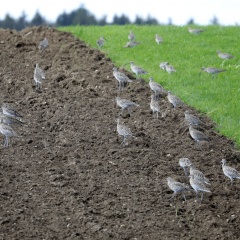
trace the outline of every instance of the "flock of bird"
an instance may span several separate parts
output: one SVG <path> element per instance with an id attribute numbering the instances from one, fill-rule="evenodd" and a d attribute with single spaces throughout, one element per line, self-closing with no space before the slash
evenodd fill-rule
<path id="1" fill-rule="evenodd" d="M 7 103 L 3 103 L 2 106 L 2 112 L 0 112 L 0 132 L 5 136 L 5 140 L 3 146 L 8 148 L 10 140 L 8 140 L 12 137 L 20 137 L 13 128 L 12 126 L 15 125 L 19 125 L 24 124 L 23 117 L 23 116 L 14 109 Z M 36 90 L 39 91 L 41 87 L 42 83 L 42 80 L 45 79 L 45 72 L 40 68 L 38 63 L 37 62 L 34 71 L 34 78 L 33 76 L 36 86 Z M 38 48 L 39 48 L 40 52 L 42 52 L 49 46 L 47 38 L 44 38 L 44 40 L 40 41 Z"/>
<path id="2" fill-rule="evenodd" d="M 174 192 L 170 200 L 174 199 L 175 195 L 181 193 L 186 202 L 185 192 L 193 190 L 196 192 L 196 201 L 203 201 L 203 193 L 206 192 L 210 193 L 211 191 L 209 188 L 210 182 L 201 171 L 197 169 L 191 161 L 187 158 L 179 158 L 179 164 L 184 170 L 185 175 L 189 178 L 190 185 L 176 181 L 171 177 L 167 177 L 167 186 Z M 176 108 L 183 105 L 182 101 L 176 96 L 169 91 L 166 92 L 162 86 L 153 80 L 153 77 L 149 77 L 149 86 L 152 92 L 150 106 L 153 114 L 157 113 L 155 118 L 159 118 L 160 109 L 159 98 L 167 93 L 167 98 L 174 108 Z M 198 130 L 199 126 L 205 126 L 205 123 L 187 110 L 184 112 L 185 118 L 185 122 L 188 124 L 189 134 L 194 141 L 199 145 L 210 142 L 210 139 L 202 131 Z M 135 137 L 130 128 L 123 124 L 119 117 L 117 120 L 117 131 L 120 136 L 124 136 L 121 145 L 128 145 L 127 139 L 130 137 Z M 113 69 L 113 75 L 118 82 L 118 93 L 124 90 L 124 86 L 132 82 L 124 73 L 119 71 L 115 66 Z M 127 99 L 120 98 L 118 95 L 116 101 L 117 106 L 121 108 L 121 114 L 123 110 L 127 110 L 130 117 L 132 113 L 131 109 L 140 105 Z M 232 184 L 235 178 L 240 179 L 240 173 L 235 169 L 226 165 L 226 160 L 222 158 L 222 168 L 224 175 L 230 178 Z M 132 72 L 136 74 L 136 78 L 141 77 L 141 75 L 148 74 L 148 72 L 142 68 L 136 65 L 132 60 L 129 64 Z M 136 42 L 134 33 L 131 30 L 128 36 L 129 42 L 123 47 L 134 47 L 141 43 L 140 42 Z M 159 66 L 161 70 L 167 71 L 170 75 L 177 70 L 167 62 L 162 62 Z M 200 69 L 212 75 L 212 77 L 221 72 L 226 70 L 210 67 L 203 67 Z M 219 57 L 224 60 L 222 64 L 223 66 L 224 61 L 228 59 L 234 58 L 234 56 L 230 54 L 217 51 Z M 203 32 L 204 30 L 188 28 L 189 33 L 197 35 Z M 104 38 L 102 37 L 96 42 L 99 48 L 104 47 Z M 155 36 L 155 40 L 157 44 L 161 44 L 163 42 L 163 38 L 157 34 Z M 166 112 L 162 114 L 162 118 L 166 116 Z M 199 198 L 199 193 L 202 196 Z"/>

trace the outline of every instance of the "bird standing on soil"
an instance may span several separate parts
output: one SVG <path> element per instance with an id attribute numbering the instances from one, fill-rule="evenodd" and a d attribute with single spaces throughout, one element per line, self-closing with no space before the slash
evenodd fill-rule
<path id="1" fill-rule="evenodd" d="M 189 167 L 193 164 L 192 163 L 188 158 L 181 158 L 180 157 L 179 162 L 180 167 L 182 167 L 186 176 L 190 175 L 189 174 L 189 170 L 188 172 Z"/>
<path id="2" fill-rule="evenodd" d="M 116 97 L 116 100 L 117 106 L 121 107 L 122 111 L 126 109 L 127 109 L 130 116 L 131 116 L 131 108 L 134 107 L 139 107 L 139 105 L 134 102 L 131 101 L 126 99 L 121 99 L 120 97 Z"/>
<path id="3" fill-rule="evenodd" d="M 155 99 L 157 99 L 160 95 L 160 94 L 164 92 L 164 90 L 162 86 L 158 83 L 153 81 L 153 77 L 150 77 L 149 80 L 149 84 L 150 88 L 154 93 Z"/>
<path id="4" fill-rule="evenodd" d="M 154 95 L 151 95 L 151 98 L 150 107 L 154 115 L 155 111 L 157 115 L 157 120 L 158 118 L 158 113 L 160 113 L 160 107 L 159 102 L 155 99 Z"/>
<path id="5" fill-rule="evenodd" d="M 113 70 L 113 74 L 116 79 L 119 83 L 119 88 L 118 90 L 120 93 L 121 89 L 123 92 L 124 88 L 124 84 L 127 83 L 132 82 L 132 80 L 131 80 L 123 73 L 118 71 L 116 67 L 114 67 Z"/>
<path id="6" fill-rule="evenodd" d="M 231 181 L 231 185 L 232 185 L 235 178 L 240 179 L 240 173 L 234 168 L 226 165 L 226 159 L 222 159 L 221 164 L 222 162 L 222 168 L 224 175 L 228 177 L 228 179 L 229 177 Z"/>
<path id="7" fill-rule="evenodd" d="M 197 143 L 208 142 L 210 141 L 209 138 L 204 135 L 205 134 L 200 131 L 195 129 L 194 129 L 192 124 L 190 124 L 189 127 L 189 131 L 190 135 Z"/>
<path id="8" fill-rule="evenodd" d="M 211 185 L 209 179 L 205 177 L 203 173 L 199 170 L 192 164 L 191 164 L 189 168 L 190 175 L 193 175 L 195 179 L 204 183 L 205 184 Z"/>
<path id="9" fill-rule="evenodd" d="M 204 125 L 206 124 L 202 122 L 204 121 L 202 121 L 197 117 L 192 114 L 191 115 L 187 109 L 184 114 L 185 114 L 185 120 L 190 126 L 190 124 L 198 126 L 199 125 Z"/>
<path id="10" fill-rule="evenodd" d="M 44 71 L 39 67 L 38 63 L 37 63 L 34 70 L 34 79 L 36 86 L 36 90 L 40 90 L 42 82 L 42 80 L 46 79 L 46 76 Z"/>
<path id="11" fill-rule="evenodd" d="M 171 202 L 173 199 L 176 195 L 176 194 L 180 193 L 182 194 L 185 201 L 186 201 L 186 199 L 185 192 L 190 190 L 190 187 L 187 185 L 183 183 L 175 181 L 173 178 L 169 177 L 168 176 L 167 181 L 168 186 L 173 192 L 174 190 L 174 192 L 171 198 L 170 199 Z"/>
<path id="12" fill-rule="evenodd" d="M 47 48 L 49 44 L 47 39 L 45 36 L 44 40 L 40 41 L 39 46 L 38 47 L 41 52 L 42 52 Z"/>
<path id="13" fill-rule="evenodd" d="M 155 36 L 155 40 L 157 44 L 159 44 L 163 42 L 163 38 L 158 35 L 157 33 Z"/>
<path id="14" fill-rule="evenodd" d="M 131 64 L 130 67 L 133 73 L 134 72 L 138 77 L 138 75 L 147 74 L 149 73 L 140 67 L 135 65 L 134 62 L 131 61 L 130 64 Z"/>
<path id="15" fill-rule="evenodd" d="M 105 41 L 104 37 L 100 37 L 96 42 L 96 44 L 97 44 L 99 49 L 100 49 L 104 46 L 105 42 Z"/>
<path id="16" fill-rule="evenodd" d="M 182 105 L 182 103 L 180 99 L 176 96 L 171 93 L 171 91 L 168 91 L 167 100 L 168 98 L 168 100 L 173 106 L 175 108 Z"/>
<path id="17" fill-rule="evenodd" d="M 189 27 L 188 29 L 189 33 L 197 35 L 203 32 L 205 30 L 199 29 L 194 29 Z"/>
<path id="18" fill-rule="evenodd" d="M 135 35 L 130 29 L 130 32 L 128 36 L 128 40 L 131 42 L 134 41 L 135 37 Z"/>
<path id="19" fill-rule="evenodd" d="M 127 42 L 127 44 L 123 47 L 126 48 L 132 48 L 142 43 L 139 42 L 131 41 L 132 42 Z"/>
<path id="20" fill-rule="evenodd" d="M 213 79 L 215 75 L 222 72 L 227 71 L 223 69 L 220 69 L 212 67 L 206 67 L 208 68 L 202 67 L 201 70 L 205 71 L 207 73 L 212 75 L 212 77 Z"/>
<path id="21" fill-rule="evenodd" d="M 1 122 L 7 125 L 21 124 L 25 123 L 19 120 L 19 119 L 8 116 L 2 113 L 0 113 L 0 122 Z"/>
<path id="22" fill-rule="evenodd" d="M 19 137 L 17 133 L 8 125 L 7 125 L 2 122 L 0 122 L 0 130 L 1 134 L 3 134 L 5 136 L 4 147 L 8 147 L 9 145 L 9 138 L 15 136 L 15 137 Z"/>
<path id="23" fill-rule="evenodd" d="M 201 202 L 203 199 L 203 193 L 206 192 L 210 192 L 208 193 L 212 192 L 207 188 L 203 182 L 198 180 L 196 176 L 195 178 L 195 176 L 190 174 L 190 184 L 195 191 L 196 193 L 196 199 L 198 202 L 198 193 L 201 193 Z"/>
<path id="24" fill-rule="evenodd" d="M 2 106 L 2 110 L 3 114 L 4 114 L 10 117 L 15 118 L 22 118 L 23 116 L 18 112 L 14 109 L 9 106 L 9 104 L 5 103 L 3 103 Z"/>
<path id="25" fill-rule="evenodd" d="M 133 137 L 135 138 L 132 133 L 130 128 L 122 124 L 120 124 L 120 119 L 117 119 L 117 130 L 118 134 L 124 137 L 122 142 L 121 145 L 127 145 L 128 143 L 126 142 L 128 137 Z"/>

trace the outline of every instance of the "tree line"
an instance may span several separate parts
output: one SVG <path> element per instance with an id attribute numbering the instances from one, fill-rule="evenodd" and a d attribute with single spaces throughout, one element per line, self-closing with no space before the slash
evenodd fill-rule
<path id="1" fill-rule="evenodd" d="M 31 21 L 27 21 L 27 17 L 25 13 L 24 13 L 17 19 L 12 18 L 9 14 L 6 14 L 5 19 L 0 20 L 0 28 L 5 28 L 12 29 L 21 30 L 29 26 L 38 26 L 42 25 L 55 26 L 84 25 L 97 25 L 101 26 L 106 25 L 122 25 L 129 24 L 146 25 L 144 24 L 153 25 L 160 25 L 157 19 L 150 16 L 150 15 L 145 19 L 139 16 L 136 16 L 135 20 L 131 22 L 127 15 L 122 14 L 121 16 L 115 15 L 111 23 L 107 23 L 107 16 L 103 16 L 101 19 L 97 20 L 95 16 L 91 13 L 83 6 L 69 13 L 64 12 L 58 16 L 55 22 L 53 23 L 48 22 L 41 14 L 37 11 Z M 218 20 L 215 16 L 211 22 L 213 24 L 218 24 Z M 186 24 L 194 24 L 194 20 L 190 19 Z M 172 21 L 173 20 L 169 19 L 168 25 L 172 25 Z"/>

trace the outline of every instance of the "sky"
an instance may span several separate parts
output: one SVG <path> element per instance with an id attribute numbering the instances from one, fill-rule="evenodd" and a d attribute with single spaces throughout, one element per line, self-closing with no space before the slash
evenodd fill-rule
<path id="1" fill-rule="evenodd" d="M 157 19 L 159 23 L 168 24 L 170 17 L 174 25 L 185 25 L 192 17 L 195 23 L 201 25 L 206 25 L 210 23 L 211 20 L 215 15 L 221 25 L 240 25 L 240 0 L 69 0 L 65 1 L 59 0 L 8 0 L 1 4 L 0 13 L 0 18 L 2 21 L 7 13 L 15 19 L 19 18 L 23 12 L 27 15 L 27 20 L 30 21 L 37 11 L 47 20 L 50 22 L 55 22 L 58 16 L 64 12 L 68 13 L 79 8 L 80 6 L 84 6 L 88 10 L 98 19 L 106 15 L 108 23 L 112 21 L 114 15 L 120 15 L 124 14 L 129 17 L 131 21 L 135 20 L 136 15 L 146 19 L 148 15 Z"/>

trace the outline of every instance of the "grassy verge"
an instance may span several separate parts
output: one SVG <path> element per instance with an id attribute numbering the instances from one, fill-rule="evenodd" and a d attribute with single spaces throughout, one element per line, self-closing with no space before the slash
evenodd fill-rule
<path id="1" fill-rule="evenodd" d="M 155 81 L 160 83 L 167 89 L 171 89 L 173 93 L 180 97 L 188 105 L 209 116 L 216 122 L 218 131 L 224 135 L 232 139 L 240 146 L 240 109 L 239 105 L 240 101 L 240 62 L 239 58 L 240 54 L 239 50 L 240 28 L 236 26 L 223 27 L 217 26 L 206 26 L 200 27 L 206 31 L 199 35 L 193 35 L 189 33 L 186 26 L 145 26 L 127 25 L 125 26 L 106 26 L 102 27 L 96 26 L 82 27 L 84 26 L 68 27 L 58 28 L 63 31 L 71 32 L 92 47 L 97 48 L 96 41 L 102 35 L 106 40 L 102 51 L 108 55 L 117 66 L 122 66 L 128 62 L 132 61 L 149 72 L 145 79 L 147 80 L 149 76 L 153 76 Z M 227 70 L 213 78 L 208 74 L 204 72 L 200 73 L 201 67 L 206 67 L 211 66 L 220 68 L 223 60 L 218 57 L 216 52 L 217 50 L 230 53 L 236 58 L 225 61 L 223 68 Z M 136 36 L 136 40 L 142 43 L 134 48 L 124 48 L 128 40 L 127 37 L 131 29 Z M 175 67 L 177 71 L 171 75 L 159 68 L 159 63 L 166 61 Z M 155 35 L 157 32 L 165 41 L 159 45 L 155 42 Z M 125 68 L 130 70 L 130 66 L 126 64 Z"/>

